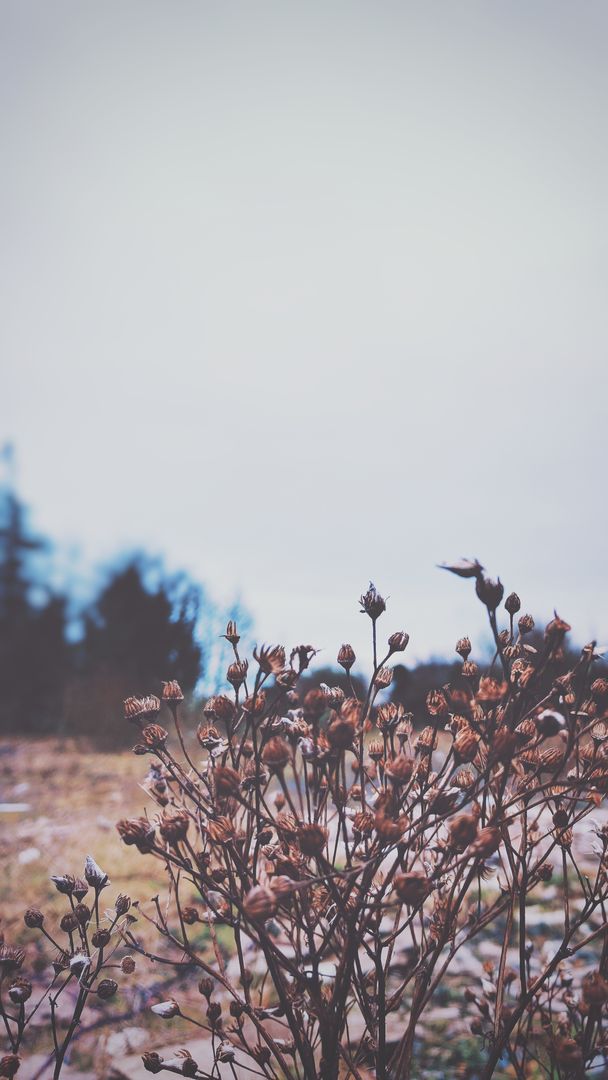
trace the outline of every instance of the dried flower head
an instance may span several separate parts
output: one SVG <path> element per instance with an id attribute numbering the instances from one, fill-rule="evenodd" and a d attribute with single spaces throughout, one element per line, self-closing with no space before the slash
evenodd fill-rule
<path id="1" fill-rule="evenodd" d="M 129 846 L 134 845 L 143 854 L 150 852 L 153 848 L 155 843 L 155 828 L 147 818 L 140 817 L 132 819 L 124 819 L 118 822 L 116 826 L 118 832 L 123 842 Z"/>
<path id="2" fill-rule="evenodd" d="M 360 596 L 361 612 L 367 614 L 374 622 L 386 609 L 386 600 L 378 593 L 374 584 L 370 583 L 368 591 Z"/>
<path id="3" fill-rule="evenodd" d="M 227 671 L 227 681 L 237 690 L 245 681 L 247 677 L 248 667 L 248 660 L 237 660 L 230 664 Z"/>
<path id="4" fill-rule="evenodd" d="M 165 813 L 160 821 L 159 828 L 160 834 L 162 838 L 172 845 L 177 844 L 185 840 L 187 835 L 190 822 L 190 817 L 186 810 L 177 809 L 170 812 Z"/>
<path id="5" fill-rule="evenodd" d="M 409 635 L 404 631 L 399 631 L 392 634 L 388 639 L 389 653 L 401 652 L 405 651 L 409 642 Z"/>
<path id="6" fill-rule="evenodd" d="M 110 884 L 109 877 L 99 866 L 91 855 L 87 855 L 85 862 L 84 875 L 87 883 L 98 892 Z"/>
<path id="7" fill-rule="evenodd" d="M 167 1000 L 151 1006 L 151 1010 L 154 1014 L 159 1016 L 163 1019 L 171 1019 L 181 1014 L 179 1004 L 174 1000 Z"/>
<path id="8" fill-rule="evenodd" d="M 243 912 L 246 917 L 252 921 L 257 922 L 264 922 L 274 915 L 277 909 L 277 896 L 273 890 L 260 886 L 256 886 L 248 892 L 243 901 Z"/>
<path id="9" fill-rule="evenodd" d="M 455 652 L 465 661 L 468 660 L 472 647 L 470 639 L 468 637 L 464 637 L 457 640 Z"/>
<path id="10" fill-rule="evenodd" d="M 221 636 L 225 637 L 228 642 L 234 646 L 238 645 L 240 638 L 236 622 L 230 619 L 227 624 L 225 634 Z"/>
<path id="11" fill-rule="evenodd" d="M 404 903 L 415 906 L 421 903 L 430 892 L 431 886 L 427 876 L 423 872 L 415 871 L 414 872 L 400 873 L 395 876 L 393 883 L 393 888 L 399 900 Z"/>
<path id="12" fill-rule="evenodd" d="M 328 838 L 328 830 L 324 827 L 318 824 L 312 823 L 304 823 L 297 828 L 297 838 L 300 849 L 304 855 L 313 857 L 322 855 Z"/>
<path id="13" fill-rule="evenodd" d="M 272 736 L 266 743 L 263 748 L 261 757 L 264 764 L 272 774 L 282 771 L 290 761 L 291 757 L 291 751 L 288 742 L 280 736 Z"/>
<path id="14" fill-rule="evenodd" d="M 263 645 L 259 649 L 254 647 L 253 654 L 262 672 L 268 675 L 277 675 L 285 668 L 286 662 L 286 655 L 284 647 L 280 645 L 272 646 Z"/>
<path id="15" fill-rule="evenodd" d="M 347 673 L 351 669 L 355 662 L 356 658 L 355 652 L 350 644 L 343 644 L 339 650 L 337 658 L 337 662 Z"/>
<path id="16" fill-rule="evenodd" d="M 163 682 L 162 696 L 162 700 L 167 703 L 175 705 L 184 701 L 184 695 L 179 684 L 175 679 L 167 682 Z"/>

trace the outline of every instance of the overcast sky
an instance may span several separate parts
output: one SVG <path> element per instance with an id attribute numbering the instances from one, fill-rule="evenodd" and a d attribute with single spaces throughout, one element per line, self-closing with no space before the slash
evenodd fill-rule
<path id="1" fill-rule="evenodd" d="M 312 641 L 331 659 L 343 639 L 361 647 L 365 627 L 355 601 L 370 579 L 391 596 L 385 630 L 408 629 L 414 656 L 449 652 L 459 633 L 480 634 L 481 618 L 471 585 L 437 571 L 436 562 L 466 554 L 478 557 L 541 618 L 554 608 L 576 625 L 578 640 L 608 636 L 606 454 L 608 5 L 604 1 L 403 2 L 136 0 L 5 0 L 1 7 L 0 334 L 5 374 L 0 410 L 2 434 L 16 443 L 20 487 L 40 528 L 62 542 L 81 544 L 84 563 L 141 544 L 194 573 L 221 599 L 241 592 L 263 640 Z"/>

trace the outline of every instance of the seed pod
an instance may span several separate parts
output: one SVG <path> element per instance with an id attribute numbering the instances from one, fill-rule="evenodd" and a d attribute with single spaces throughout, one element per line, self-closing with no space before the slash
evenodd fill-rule
<path id="1" fill-rule="evenodd" d="M 177 809 L 169 813 L 164 814 L 161 820 L 159 828 L 160 833 L 163 839 L 169 843 L 174 845 L 185 840 L 187 835 L 190 819 L 189 814 L 184 810 Z"/>
<path id="2" fill-rule="evenodd" d="M 458 797 L 458 790 L 443 790 L 435 788 L 431 788 L 427 793 L 428 804 L 433 814 L 440 815 L 446 814 L 452 811 L 455 807 Z"/>
<path id="3" fill-rule="evenodd" d="M 537 728 L 533 720 L 529 719 L 524 719 L 515 729 L 515 735 L 520 743 L 525 743 L 536 737 L 539 734 Z"/>
<path id="4" fill-rule="evenodd" d="M 482 677 L 479 683 L 479 687 L 476 696 L 478 702 L 497 703 L 501 701 L 505 694 L 507 689 L 506 683 L 499 683 L 494 679 L 490 677 Z M 514 667 L 521 662 L 517 662 L 512 666 Z"/>
<path id="5" fill-rule="evenodd" d="M 107 928 L 100 928 L 94 932 L 91 939 L 93 946 L 98 949 L 104 948 L 111 940 L 111 931 Z"/>
<path id="6" fill-rule="evenodd" d="M 118 984 L 114 979 L 107 978 L 100 981 L 97 987 L 97 995 L 102 1000 L 108 1000 L 115 996 L 118 990 Z"/>
<path id="7" fill-rule="evenodd" d="M 393 883 L 393 888 L 399 899 L 404 903 L 411 905 L 416 905 L 422 902 L 429 893 L 431 889 L 431 885 L 427 876 L 423 872 L 417 871 L 413 871 L 406 873 L 400 873 L 395 876 Z"/>
<path id="8" fill-rule="evenodd" d="M 168 732 L 160 724 L 149 724 L 144 727 L 141 733 L 142 743 L 149 751 L 163 749 L 168 739 Z"/>
<path id="9" fill-rule="evenodd" d="M 277 907 L 277 899 L 275 895 L 271 890 L 261 886 L 256 886 L 246 895 L 243 901 L 243 911 L 246 917 L 254 922 L 264 922 L 275 914 Z"/>
<path id="10" fill-rule="evenodd" d="M 489 758 L 492 763 L 496 761 L 507 764 L 511 759 L 516 747 L 516 735 L 503 723 L 496 731 L 492 739 L 489 749 Z"/>
<path id="11" fill-rule="evenodd" d="M 142 1060 L 145 1070 L 153 1074 L 157 1074 L 163 1071 L 163 1059 L 155 1052 L 147 1052 L 142 1055 Z"/>
<path id="12" fill-rule="evenodd" d="M 407 828 L 409 823 L 406 816 L 402 815 L 395 819 L 386 814 L 382 810 L 376 814 L 374 821 L 377 838 L 381 845 L 387 845 L 397 843 L 400 841 Z"/>
<path id="13" fill-rule="evenodd" d="M 466 636 L 457 640 L 455 650 L 459 656 L 460 655 L 463 661 L 467 661 L 471 651 L 472 647 L 469 637 Z"/>
<path id="14" fill-rule="evenodd" d="M 324 849 L 328 838 L 328 830 L 319 824 L 311 823 L 306 823 L 298 827 L 297 834 L 297 838 L 300 849 L 304 855 L 311 857 L 322 855 Z"/>
<path id="15" fill-rule="evenodd" d="M 187 925 L 193 925 L 199 921 L 199 914 L 196 908 L 190 905 L 184 907 L 182 910 L 182 916 L 183 922 Z"/>
<path id="16" fill-rule="evenodd" d="M 0 1058 L 0 1076 L 12 1080 L 20 1068 L 21 1058 L 16 1054 L 11 1053 Z"/>
<path id="17" fill-rule="evenodd" d="M 521 602 L 519 597 L 514 591 L 506 598 L 504 606 L 509 615 L 514 615 L 521 609 Z"/>
<path id="18" fill-rule="evenodd" d="M 355 724 L 347 717 L 338 716 L 329 725 L 327 729 L 327 739 L 330 745 L 335 749 L 346 750 L 351 748 L 355 734 Z"/>
<path id="19" fill-rule="evenodd" d="M 124 974 L 132 974 L 136 969 L 136 964 L 134 958 L 130 956 L 125 956 L 121 961 L 121 969 Z"/>
<path id="20" fill-rule="evenodd" d="M 74 909 L 74 914 L 79 924 L 86 925 L 89 921 L 91 917 L 91 912 L 87 905 L 83 903 L 78 903 Z"/>
<path id="21" fill-rule="evenodd" d="M 495 580 L 491 579 L 482 574 L 477 577 L 476 584 L 476 592 L 478 597 L 487 608 L 491 612 L 495 611 L 501 601 L 504 594 L 504 588 L 499 579 Z"/>
<path id="22" fill-rule="evenodd" d="M 555 746 L 549 747 L 541 751 L 540 755 L 541 763 L 541 768 L 545 771 L 553 771 L 560 767 L 564 762 L 564 755 L 563 750 Z"/>
<path id="23" fill-rule="evenodd" d="M 583 979 L 582 986 L 582 993 L 584 1001 L 589 1005 L 594 1006 L 602 1006 L 608 999 L 608 983 L 598 970 L 587 973 Z"/>
<path id="24" fill-rule="evenodd" d="M 214 775 L 216 791 L 217 795 L 222 798 L 238 795 L 240 791 L 241 778 L 238 772 L 233 768 L 221 765 L 217 765 L 214 770 Z"/>
<path id="25" fill-rule="evenodd" d="M 61 917 L 60 924 L 60 928 L 64 933 L 71 934 L 78 928 L 78 920 L 74 912 L 68 912 Z"/>
<path id="26" fill-rule="evenodd" d="M 479 669 L 477 664 L 472 661 L 468 660 L 463 663 L 461 674 L 464 677 L 471 680 L 476 678 L 479 673 Z"/>
<path id="27" fill-rule="evenodd" d="M 98 892 L 110 884 L 109 877 L 98 865 L 91 855 L 87 855 L 85 862 L 85 866 L 84 875 L 87 883 Z"/>
<path id="28" fill-rule="evenodd" d="M 261 757 L 264 764 L 272 774 L 283 770 L 290 760 L 291 756 L 291 751 L 289 745 L 286 740 L 279 736 L 272 736 L 263 747 Z"/>
<path id="29" fill-rule="evenodd" d="M 376 716 L 376 724 L 379 730 L 383 732 L 388 732 L 397 726 L 403 714 L 402 708 L 394 703 L 390 702 L 382 705 L 378 708 Z"/>
<path id="30" fill-rule="evenodd" d="M 270 884 L 270 887 L 278 903 L 284 903 L 292 899 L 293 893 L 293 882 L 288 876 L 279 874 L 273 877 Z"/>
<path id="31" fill-rule="evenodd" d="M 206 1015 L 212 1028 L 221 1027 L 221 1016 L 222 1008 L 220 1002 L 214 1001 L 216 1002 L 210 1002 L 206 1011 Z"/>
<path id="32" fill-rule="evenodd" d="M 254 648 L 253 655 L 263 673 L 267 675 L 277 675 L 285 668 L 286 662 L 285 648 L 281 645 L 271 646 L 262 645 L 259 649 Z"/>
<path id="33" fill-rule="evenodd" d="M 8 991 L 9 996 L 13 1004 L 23 1004 L 30 998 L 32 991 L 32 984 L 27 978 L 18 977 L 11 984 Z"/>
<path id="34" fill-rule="evenodd" d="M 235 712 L 235 704 L 225 695 L 213 695 L 207 702 L 203 708 L 204 714 L 210 716 L 227 725 L 234 718 Z"/>
<path id="35" fill-rule="evenodd" d="M 352 820 L 352 829 L 355 837 L 366 836 L 370 836 L 374 828 L 374 815 L 369 811 L 359 811 Z"/>
<path id="36" fill-rule="evenodd" d="M 238 644 L 240 640 L 240 636 L 238 632 L 237 625 L 234 620 L 229 620 L 227 624 L 225 633 L 223 636 L 234 646 Z"/>
<path id="37" fill-rule="evenodd" d="M 476 775 L 472 769 L 464 768 L 452 775 L 451 782 L 453 786 L 462 790 L 466 790 L 474 786 L 476 779 Z"/>
<path id="38" fill-rule="evenodd" d="M 420 733 L 415 743 L 415 747 L 416 751 L 422 754 L 431 754 L 437 746 L 437 730 L 428 724 Z"/>
<path id="39" fill-rule="evenodd" d="M 123 705 L 123 712 L 125 720 L 130 720 L 132 724 L 137 724 L 148 717 L 152 717 L 156 716 L 160 709 L 161 705 L 160 700 L 151 693 L 145 698 L 125 698 Z"/>
<path id="40" fill-rule="evenodd" d="M 557 612 L 554 612 L 554 619 L 549 622 L 545 628 L 544 637 L 552 651 L 554 651 L 561 646 L 566 634 L 571 630 L 571 626 L 557 615 Z"/>
<path id="41" fill-rule="evenodd" d="M 600 705 L 604 703 L 608 697 L 608 679 L 600 677 L 594 680 L 591 685 L 591 694 L 595 702 Z"/>
<path id="42" fill-rule="evenodd" d="M 452 820 L 449 827 L 450 841 L 456 851 L 462 852 L 476 839 L 479 817 L 478 813 L 463 813 Z"/>
<path id="43" fill-rule="evenodd" d="M 472 762 L 475 758 L 477 753 L 479 742 L 479 737 L 471 727 L 467 725 L 459 730 L 454 741 L 453 747 L 455 758 L 457 762 Z"/>
<path id="44" fill-rule="evenodd" d="M 348 672 L 352 667 L 356 660 L 356 656 L 352 647 L 350 644 L 343 644 L 338 652 L 337 663 Z"/>
<path id="45" fill-rule="evenodd" d="M 327 700 L 323 691 L 319 688 L 313 688 L 306 693 L 303 703 L 303 715 L 304 719 L 307 723 L 311 723 L 319 719 L 327 709 Z"/>
<path id="46" fill-rule="evenodd" d="M 91 958 L 87 954 L 80 952 L 69 958 L 68 966 L 73 975 L 80 979 L 80 978 L 91 965 Z"/>
<path id="47" fill-rule="evenodd" d="M 176 704 L 180 703 L 184 701 L 184 695 L 179 684 L 175 679 L 167 682 L 163 682 L 162 699 L 166 702 Z"/>
<path id="48" fill-rule="evenodd" d="M 583 1063 L 583 1055 L 580 1047 L 574 1038 L 562 1036 L 556 1036 L 554 1044 L 556 1060 L 559 1061 L 560 1066 L 568 1069 L 581 1067 Z"/>
<path id="49" fill-rule="evenodd" d="M 212 843 L 225 844 L 231 843 L 235 836 L 234 826 L 229 818 L 225 816 L 218 816 L 217 818 L 208 822 L 207 827 L 208 836 Z"/>
<path id="50" fill-rule="evenodd" d="M 367 614 L 374 622 L 386 609 L 386 604 L 385 600 L 377 591 L 373 583 L 370 584 L 368 591 L 360 597 L 361 612 Z"/>
<path id="51" fill-rule="evenodd" d="M 227 680 L 236 690 L 244 683 L 247 677 L 248 665 L 247 659 L 242 661 L 238 660 L 230 664 L 227 671 Z"/>
<path id="52" fill-rule="evenodd" d="M 54 883 L 58 892 L 63 895 L 72 895 L 75 883 L 75 878 L 71 875 L 63 875 L 59 876 L 52 876 L 50 880 Z"/>
<path id="53" fill-rule="evenodd" d="M 242 705 L 243 711 L 249 715 L 257 718 L 263 716 L 266 708 L 267 700 L 267 696 L 265 691 L 260 689 L 253 695 L 249 695 L 244 701 Z"/>
<path id="54" fill-rule="evenodd" d="M 403 631 L 392 633 L 388 640 L 389 651 L 391 654 L 395 652 L 404 652 L 409 642 L 409 635 Z"/>
<path id="55" fill-rule="evenodd" d="M 132 819 L 124 819 L 118 822 L 116 826 L 118 832 L 123 842 L 128 846 L 135 845 L 142 855 L 149 852 L 153 849 L 155 842 L 155 830 L 147 818 L 136 818 Z"/>
<path id="56" fill-rule="evenodd" d="M 393 672 L 392 668 L 382 667 L 379 668 L 374 677 L 374 687 L 378 690 L 386 689 L 391 685 L 393 677 Z"/>
<path id="57" fill-rule="evenodd" d="M 369 755 L 372 761 L 379 761 L 383 758 L 384 752 L 384 746 L 382 742 L 378 740 L 372 740 L 369 745 L 368 750 Z"/>
<path id="58" fill-rule="evenodd" d="M 131 906 L 131 899 L 128 895 L 119 894 L 115 902 L 115 911 L 118 916 L 123 916 L 128 912 Z"/>
<path id="59" fill-rule="evenodd" d="M 385 773 L 396 787 L 406 784 L 411 778 L 413 773 L 414 763 L 411 758 L 402 753 L 385 762 Z"/>
<path id="60" fill-rule="evenodd" d="M 171 1019 L 180 1014 L 180 1008 L 177 1002 L 173 1000 L 168 1000 L 151 1006 L 151 1011 L 157 1015 L 164 1019 Z"/>
<path id="61" fill-rule="evenodd" d="M 443 692 L 438 690 L 430 690 L 426 697 L 426 706 L 428 711 L 431 716 L 443 716 L 447 715 L 449 711 L 447 701 Z"/>
<path id="62" fill-rule="evenodd" d="M 480 830 L 475 840 L 471 845 L 469 850 L 471 855 L 487 858 L 495 852 L 500 845 L 501 839 L 501 833 L 499 828 L 492 826 L 488 826 Z"/>
<path id="63" fill-rule="evenodd" d="M 29 928 L 42 928 L 44 921 L 44 915 L 37 909 L 31 908 L 26 910 L 24 917 L 24 923 Z"/>

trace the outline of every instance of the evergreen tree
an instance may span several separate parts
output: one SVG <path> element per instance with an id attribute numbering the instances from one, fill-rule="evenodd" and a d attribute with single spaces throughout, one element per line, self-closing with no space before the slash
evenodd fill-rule
<path id="1" fill-rule="evenodd" d="M 56 595 L 39 579 L 35 556 L 48 548 L 47 543 L 31 534 L 28 526 L 26 510 L 13 491 L 11 478 L 0 487 L 0 687 L 0 731 L 9 734 L 15 731 L 50 730 L 56 726 L 62 712 L 64 687 L 69 667 L 69 647 L 66 640 L 66 607 L 64 598 Z"/>
<path id="2" fill-rule="evenodd" d="M 197 626 L 203 602 L 202 590 L 183 575 L 165 576 L 158 562 L 139 554 L 112 572 L 86 614 L 83 637 L 77 648 L 78 676 L 71 687 L 67 713 L 69 732 L 76 734 L 87 734 L 115 745 L 133 739 L 134 730 L 122 722 L 122 699 L 131 694 L 160 693 L 163 680 L 177 679 L 186 694 L 194 690 L 202 672 L 202 649 L 197 638 Z"/>

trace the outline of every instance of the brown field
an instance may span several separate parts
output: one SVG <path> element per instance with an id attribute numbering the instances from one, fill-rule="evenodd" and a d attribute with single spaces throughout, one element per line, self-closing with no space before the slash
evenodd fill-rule
<path id="1" fill-rule="evenodd" d="M 116 832 L 115 822 L 122 817 L 140 814 L 150 801 L 139 785 L 146 772 L 147 763 L 127 752 L 116 754 L 96 752 L 84 744 L 48 739 L 21 741 L 6 739 L 0 742 L 0 801 L 4 804 L 27 804 L 27 810 L 0 812 L 0 854 L 3 870 L 0 882 L 0 911 L 5 939 L 27 948 L 26 968 L 36 976 L 35 996 L 46 985 L 53 956 L 52 946 L 23 924 L 23 912 L 28 906 L 42 909 L 48 926 L 54 934 L 66 906 L 50 880 L 51 874 L 81 874 L 85 858 L 89 852 L 110 875 L 111 883 L 104 895 L 110 908 L 119 892 L 141 901 L 145 910 L 151 896 L 168 894 L 161 865 L 122 845 Z M 130 979 L 119 974 L 120 994 L 88 1018 L 62 1075 L 69 1077 L 144 1077 L 137 1051 L 165 1046 L 169 1038 L 175 1047 L 192 1043 L 192 1033 L 179 1018 L 168 1025 L 149 1016 L 149 1004 L 176 993 L 178 984 L 170 968 L 137 959 L 137 970 Z M 28 1052 L 19 1072 L 19 1080 L 45 1080 L 50 1074 L 45 1065 L 49 1033 L 42 1008 L 39 1026 L 28 1039 Z M 179 986 L 180 1001 L 193 997 L 199 1011 L 202 1002 L 196 990 L 196 979 L 190 978 L 186 987 Z M 155 934 L 141 918 L 135 930 L 145 943 L 155 943 Z M 204 949 L 206 930 L 202 930 L 200 944 Z"/>

